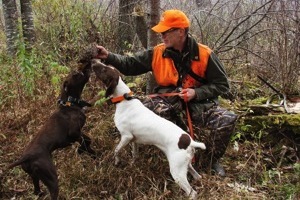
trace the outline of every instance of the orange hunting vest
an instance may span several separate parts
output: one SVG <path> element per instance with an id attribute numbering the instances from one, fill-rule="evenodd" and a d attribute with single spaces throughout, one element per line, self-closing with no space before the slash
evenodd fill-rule
<path id="1" fill-rule="evenodd" d="M 167 57 L 163 57 L 163 53 L 165 49 L 165 44 L 160 44 L 155 46 L 153 50 L 152 67 L 153 74 L 159 86 L 176 86 L 179 78 L 179 74 L 174 64 L 172 59 Z M 210 48 L 202 44 L 198 44 L 199 51 L 199 55 L 198 60 L 192 60 L 191 64 L 191 68 L 194 73 L 200 77 L 205 78 L 205 74 L 209 57 L 211 52 Z M 182 82 L 182 88 L 200 87 L 201 83 L 197 81 L 188 74 L 185 77 Z"/>

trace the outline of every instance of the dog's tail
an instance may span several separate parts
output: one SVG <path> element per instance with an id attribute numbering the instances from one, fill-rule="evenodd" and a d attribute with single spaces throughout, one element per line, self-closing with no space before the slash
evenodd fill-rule
<path id="1" fill-rule="evenodd" d="M 195 148 L 200 148 L 204 150 L 206 149 L 206 148 L 205 144 L 201 142 L 197 142 L 193 140 L 191 140 L 191 142 L 190 146 L 191 146 Z"/>
<path id="2" fill-rule="evenodd" d="M 24 156 L 20 158 L 20 159 L 9 165 L 8 166 L 8 167 L 6 168 L 11 169 L 19 165 L 20 165 L 28 160 L 30 158 L 28 156 Z"/>

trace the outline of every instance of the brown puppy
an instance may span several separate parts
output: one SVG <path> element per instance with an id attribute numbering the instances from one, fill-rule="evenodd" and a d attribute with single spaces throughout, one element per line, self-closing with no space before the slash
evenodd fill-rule
<path id="1" fill-rule="evenodd" d="M 8 168 L 12 168 L 16 166 L 21 165 L 24 171 L 29 174 L 33 181 L 34 187 L 34 194 L 41 195 L 39 183 L 40 180 L 46 185 L 50 193 L 52 200 L 57 200 L 59 191 L 58 186 L 58 179 L 56 169 L 52 161 L 51 155 L 53 151 L 59 148 L 63 148 L 68 146 L 75 142 L 79 142 L 80 146 L 78 149 L 78 153 L 87 152 L 95 158 L 95 152 L 90 148 L 91 140 L 88 136 L 82 133 L 81 130 L 85 123 L 86 117 L 82 110 L 83 106 L 92 106 L 79 98 L 81 98 L 82 91 L 90 76 L 90 62 L 83 65 L 83 69 L 71 72 L 65 80 L 62 86 L 58 109 L 53 113 L 26 148 L 24 151 L 22 156 L 15 162 L 11 164 Z"/>

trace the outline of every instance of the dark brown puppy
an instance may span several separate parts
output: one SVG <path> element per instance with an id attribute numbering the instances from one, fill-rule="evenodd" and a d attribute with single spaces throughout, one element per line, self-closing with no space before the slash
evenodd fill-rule
<path id="1" fill-rule="evenodd" d="M 82 91 L 90 76 L 90 64 L 83 64 L 83 69 L 71 72 L 65 80 L 62 86 L 58 109 L 53 113 L 26 148 L 23 153 L 20 159 L 10 165 L 9 168 L 12 168 L 16 166 L 21 165 L 24 171 L 29 174 L 33 181 L 34 187 L 34 194 L 39 195 L 41 194 L 39 183 L 40 180 L 46 185 L 50 193 L 52 200 L 57 200 L 59 191 L 58 186 L 58 179 L 56 170 L 51 157 L 52 152 L 57 149 L 66 147 L 75 142 L 79 142 L 80 146 L 78 149 L 78 153 L 86 152 L 90 154 L 94 157 L 96 152 L 90 148 L 91 140 L 88 136 L 82 133 L 81 130 L 85 123 L 86 117 L 82 110 L 83 106 L 91 106 L 88 103 L 80 99 L 81 97 Z"/>

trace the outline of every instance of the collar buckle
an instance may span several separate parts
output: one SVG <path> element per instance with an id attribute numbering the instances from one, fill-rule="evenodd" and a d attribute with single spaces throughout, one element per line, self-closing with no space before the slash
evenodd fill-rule
<path id="1" fill-rule="evenodd" d="M 126 93 L 122 95 L 124 96 L 113 97 L 115 98 L 110 98 L 111 103 L 115 104 L 120 102 L 124 100 L 130 100 L 134 98 L 133 93 L 131 90 L 129 93 Z"/>

